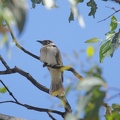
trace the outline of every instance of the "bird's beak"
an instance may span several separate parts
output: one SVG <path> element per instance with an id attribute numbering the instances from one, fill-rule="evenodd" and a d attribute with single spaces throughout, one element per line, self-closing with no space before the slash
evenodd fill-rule
<path id="1" fill-rule="evenodd" d="M 37 40 L 37 42 L 41 43 L 42 45 L 43 43 L 43 41 Z"/>

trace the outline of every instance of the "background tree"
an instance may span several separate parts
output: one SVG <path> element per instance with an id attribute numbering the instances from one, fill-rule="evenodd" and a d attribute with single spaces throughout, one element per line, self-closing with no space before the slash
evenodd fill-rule
<path id="1" fill-rule="evenodd" d="M 77 119 L 81 118 L 86 119 L 114 119 L 116 120 L 120 118 L 119 111 L 119 103 L 116 98 L 112 103 L 110 100 L 119 96 L 118 82 L 119 78 L 119 74 L 117 69 L 119 64 L 118 61 L 119 59 L 117 51 L 114 53 L 119 46 L 119 38 L 120 40 L 119 31 L 119 1 L 99 1 L 91 0 L 87 2 L 82 0 L 72 0 L 61 2 L 59 1 L 49 0 L 49 2 L 40 0 L 34 0 L 26 2 L 22 0 L 16 1 L 8 0 L 10 1 L 1 0 L 0 9 L 0 31 L 1 35 L 0 46 L 2 47 L 0 53 L 1 54 L 0 58 L 1 62 L 0 67 L 0 77 L 1 83 L 0 92 L 5 94 L 1 94 L 0 103 L 1 117 L 6 117 L 2 114 L 7 114 L 18 117 L 17 116 L 30 119 L 63 119 L 70 108 L 73 110 L 73 114 L 68 114 L 65 119 Z M 65 67 L 56 66 L 56 69 L 73 72 L 73 75 L 69 72 L 65 72 L 64 79 L 64 84 L 66 88 L 66 95 L 70 106 L 67 107 L 62 105 L 60 100 L 57 98 L 49 96 L 43 93 L 44 92 L 48 93 L 48 89 L 44 86 L 50 87 L 49 74 L 45 68 L 42 68 L 42 64 L 39 60 L 39 52 L 40 46 L 36 42 L 37 39 L 51 39 L 55 42 L 62 52 L 64 57 L 63 59 Z M 103 59 L 108 56 L 113 57 L 113 54 L 116 54 L 113 59 Z M 113 93 L 109 90 L 116 91 L 116 94 L 112 96 Z M 7 50 L 7 55 L 5 52 L 5 47 Z M 81 79 L 82 75 L 86 79 Z M 104 113 L 100 110 L 104 108 Z M 47 11 L 44 7 L 51 10 Z M 26 110 L 28 109 L 31 109 L 35 111 Z M 89 16 L 93 16 L 93 18 L 87 17 Z M 74 54 L 70 54 L 72 50 Z M 103 62 L 102 64 L 98 64 L 99 62 Z M 72 68 L 68 66 L 71 64 Z M 30 9 L 31 7 L 36 9 Z M 27 22 L 25 27 L 25 21 Z M 84 42 L 88 43 L 90 44 L 85 44 Z M 63 108 L 65 108 L 65 113 L 63 109 Z M 98 58 L 98 53 L 99 55 L 99 61 Z M 80 83 L 79 79 L 82 80 Z M 74 20 L 74 22 L 70 21 Z M 17 73 L 19 74 L 12 74 Z M 33 112 L 38 111 L 40 112 Z"/>

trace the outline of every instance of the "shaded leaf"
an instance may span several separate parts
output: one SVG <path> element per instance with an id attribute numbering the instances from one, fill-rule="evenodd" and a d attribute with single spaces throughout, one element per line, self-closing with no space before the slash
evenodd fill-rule
<path id="1" fill-rule="evenodd" d="M 120 41 L 120 28 L 119 30 L 115 35 L 112 40 L 111 45 L 111 47 L 112 51 L 111 56 L 112 57 L 115 50 L 119 47 Z"/>
<path id="2" fill-rule="evenodd" d="M 89 14 L 87 15 L 91 16 L 92 16 L 92 14 L 95 19 L 95 14 L 97 9 L 97 5 L 94 0 L 90 0 L 87 4 L 87 6 L 91 7 L 91 10 Z"/>
<path id="3" fill-rule="evenodd" d="M 112 104 L 113 112 L 115 111 L 120 112 L 120 105 L 118 104 Z"/>
<path id="4" fill-rule="evenodd" d="M 84 119 L 86 120 L 90 119 L 91 120 L 99 120 L 99 110 L 102 104 L 105 97 L 105 92 L 104 91 L 100 91 L 99 87 L 93 87 L 95 88 L 91 89 L 92 90 L 85 94 L 90 94 L 91 92 L 92 96 L 90 100 L 87 104 L 86 109 L 85 107 L 85 112 Z"/>
<path id="5" fill-rule="evenodd" d="M 41 0 L 31 0 L 32 4 L 32 8 L 35 8 L 36 4 L 39 4 L 43 1 Z"/>
<path id="6" fill-rule="evenodd" d="M 4 93 L 3 94 L 7 92 L 7 89 L 5 87 L 1 87 L 0 89 L 0 93 Z"/>
<path id="7" fill-rule="evenodd" d="M 69 22 L 74 21 L 74 16 L 71 10 L 69 18 Z"/>
<path id="8" fill-rule="evenodd" d="M 116 21 L 117 21 L 116 17 L 114 16 L 111 17 L 110 30 L 113 31 L 117 28 L 117 24 L 118 25 Z"/>
<path id="9" fill-rule="evenodd" d="M 94 43 L 99 41 L 99 39 L 97 38 L 91 38 L 93 39 L 86 40 L 85 43 Z"/>
<path id="10" fill-rule="evenodd" d="M 10 12 L 11 10 L 16 21 L 19 32 L 21 33 L 24 27 L 24 26 L 26 19 L 26 1 L 24 0 L 14 1 L 16 0 L 10 0 L 6 2 L 4 2 L 5 4 L 4 5 L 10 9 Z"/>

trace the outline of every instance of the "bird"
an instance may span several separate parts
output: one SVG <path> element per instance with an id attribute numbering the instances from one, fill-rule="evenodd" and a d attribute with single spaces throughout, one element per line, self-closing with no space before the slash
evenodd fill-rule
<path id="1" fill-rule="evenodd" d="M 38 40 L 36 41 L 42 44 L 42 48 L 40 50 L 40 61 L 41 61 L 44 63 L 43 66 L 44 67 L 47 65 L 53 66 L 58 65 L 62 66 L 63 64 L 61 55 L 60 51 L 56 45 L 55 44 L 55 43 L 50 40 Z M 51 79 L 51 83 L 49 91 L 49 94 L 53 96 L 60 96 L 60 97 L 65 95 L 63 83 L 63 72 L 62 72 L 58 69 L 57 69 L 50 67 L 47 66 L 48 69 L 50 73 Z"/>

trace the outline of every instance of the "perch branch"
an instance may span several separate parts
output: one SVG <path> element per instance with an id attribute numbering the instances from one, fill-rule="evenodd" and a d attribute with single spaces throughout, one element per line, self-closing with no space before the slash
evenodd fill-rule
<path id="1" fill-rule="evenodd" d="M 14 68 L 10 68 L 6 70 L 2 71 L 0 71 L 0 75 L 4 75 L 9 74 L 18 73 L 23 76 L 27 78 L 30 82 L 40 90 L 49 94 L 49 89 L 45 87 L 36 81 L 30 74 L 15 66 Z M 63 97 L 61 98 L 60 96 L 56 96 L 60 99 L 61 99 L 61 101 L 65 103 L 64 106 L 65 110 L 64 114 L 68 114 L 67 113 L 72 111 L 71 108 L 71 107 L 66 98 L 67 97 Z M 1 61 L 4 60 L 1 55 L 0 58 Z M 2 62 L 3 64 L 4 66 L 4 62 Z"/>
<path id="2" fill-rule="evenodd" d="M 1 79 L 0 81 L 4 87 L 5 87 L 9 94 L 15 101 L 11 100 L 7 101 L 4 101 L 0 102 L 0 104 L 5 103 L 14 103 L 24 107 L 28 109 L 37 111 L 42 112 L 46 112 L 48 114 L 49 113 L 49 116 L 52 117 L 52 115 L 50 115 L 50 111 L 51 113 L 55 113 L 61 115 L 63 118 L 65 114 L 65 112 L 62 112 L 55 110 L 48 109 L 35 107 L 27 104 L 23 104 L 18 101 L 13 94 L 7 87 Z"/>

